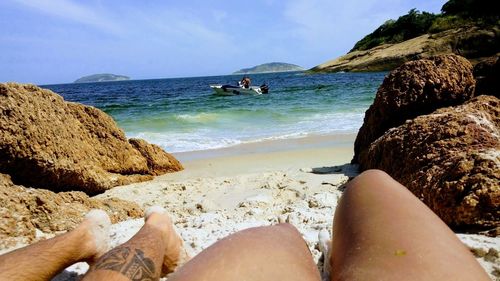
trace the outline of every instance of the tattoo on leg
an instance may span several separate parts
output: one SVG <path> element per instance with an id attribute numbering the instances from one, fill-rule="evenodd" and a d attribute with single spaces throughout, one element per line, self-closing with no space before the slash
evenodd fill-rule
<path id="1" fill-rule="evenodd" d="M 94 270 L 98 270 L 102 269 L 116 271 L 121 272 L 121 270 L 126 263 L 128 257 L 130 253 L 130 249 L 127 247 L 121 247 L 112 250 L 107 253 L 97 261 L 95 265 Z"/>
<path id="2" fill-rule="evenodd" d="M 145 280 L 149 280 L 153 281 L 155 276 L 155 269 L 153 261 L 151 259 L 144 257 L 144 253 L 140 250 L 136 248 L 136 252 L 132 259 L 128 264 L 122 271 L 122 275 L 123 274 L 131 279 L 131 280 L 136 281 Z"/>
<path id="3" fill-rule="evenodd" d="M 131 249 L 128 247 L 121 247 L 112 250 L 99 259 L 98 261 L 92 269 L 93 271 L 102 270 L 109 270 L 119 272 L 133 281 L 143 280 L 147 281 L 152 280 L 156 280 L 155 267 L 154 263 L 151 259 L 144 256 L 144 252 L 138 249 L 135 249 L 135 253 L 131 253 Z"/>

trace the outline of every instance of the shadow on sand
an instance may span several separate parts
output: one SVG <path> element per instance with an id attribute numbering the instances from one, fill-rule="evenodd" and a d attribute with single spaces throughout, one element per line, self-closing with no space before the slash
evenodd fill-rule
<path id="1" fill-rule="evenodd" d="M 307 172 L 315 174 L 343 174 L 349 177 L 350 179 L 355 177 L 355 176 L 359 175 L 359 165 L 355 164 L 346 163 L 346 164 L 334 166 L 329 166 L 312 168 L 308 169 L 303 169 L 303 172 Z"/>
<path id="2" fill-rule="evenodd" d="M 346 164 L 334 166 L 330 166 L 302 169 L 300 170 L 303 172 L 321 175 L 336 174 L 341 174 L 346 176 L 349 178 L 348 182 L 358 175 L 359 175 L 359 165 L 355 164 L 346 163 Z M 347 183 L 345 183 L 339 186 L 336 186 L 337 189 L 343 191 L 345 188 Z M 321 184 L 330 184 L 332 183 L 325 182 Z"/>

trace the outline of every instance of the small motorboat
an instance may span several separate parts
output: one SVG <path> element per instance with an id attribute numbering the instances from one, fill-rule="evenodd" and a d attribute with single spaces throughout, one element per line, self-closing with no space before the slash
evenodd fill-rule
<path id="1" fill-rule="evenodd" d="M 210 85 L 210 86 L 215 92 L 215 94 L 220 95 L 226 96 L 239 95 L 256 95 L 267 94 L 269 90 L 268 85 L 264 84 L 260 86 L 255 86 L 245 87 L 242 85 L 238 86 L 230 85 L 222 85 L 219 84 L 215 85 Z"/>

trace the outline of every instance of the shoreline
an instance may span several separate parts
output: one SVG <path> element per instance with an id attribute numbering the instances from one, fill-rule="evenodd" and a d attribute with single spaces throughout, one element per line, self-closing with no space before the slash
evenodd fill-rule
<path id="1" fill-rule="evenodd" d="M 311 136 L 293 139 L 272 140 L 261 142 L 242 144 L 230 147 L 217 149 L 176 153 L 172 153 L 183 165 L 185 170 L 156 177 L 160 180 L 166 179 L 175 180 L 202 177 L 233 176 L 241 174 L 264 172 L 279 170 L 296 170 L 304 168 L 315 168 L 328 167 L 349 164 L 353 156 L 353 145 L 356 134 L 345 134 L 341 135 L 331 135 Z"/>
<path id="2" fill-rule="evenodd" d="M 334 133 L 318 135 L 314 134 L 301 137 L 277 139 L 249 142 L 239 144 L 225 147 L 210 149 L 189 151 L 177 152 L 172 152 L 171 154 L 181 161 L 186 161 L 224 156 L 231 156 L 258 153 L 267 152 L 273 152 L 294 150 L 298 150 L 306 148 L 321 148 L 333 146 L 338 146 L 353 145 L 357 132 L 353 133 L 342 133 L 336 134 Z"/>
<path id="3" fill-rule="evenodd" d="M 241 156 L 252 154 L 257 154 L 279 152 L 283 152 L 296 151 L 306 149 L 331 148 L 334 147 L 352 147 L 358 132 L 354 133 L 346 133 L 334 134 L 336 133 L 318 135 L 316 134 L 299 137 L 278 139 L 273 139 L 261 141 L 248 142 L 230 146 L 218 148 L 191 151 L 175 152 L 170 153 L 182 162 L 190 162 L 198 160 L 204 160 L 214 158 Z"/>

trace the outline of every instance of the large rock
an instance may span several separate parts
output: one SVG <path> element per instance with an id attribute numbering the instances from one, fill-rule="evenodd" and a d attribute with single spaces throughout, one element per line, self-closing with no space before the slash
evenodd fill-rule
<path id="1" fill-rule="evenodd" d="M 403 124 L 407 120 L 420 115 L 427 114 L 439 108 L 462 103 L 473 96 L 475 81 L 472 75 L 472 65 L 464 58 L 454 55 L 444 55 L 406 63 L 389 74 L 378 89 L 374 102 L 366 112 L 363 124 L 357 135 L 354 148 L 355 154 L 352 162 L 357 163 L 360 155 L 364 154 L 371 143 L 389 129 Z M 366 168 L 361 165 L 362 170 Z"/>
<path id="2" fill-rule="evenodd" d="M 119 129 L 111 117 L 96 108 L 75 103 L 65 102 L 62 97 L 48 90 L 31 85 L 9 83 L 0 85 L 0 172 L 10 174 L 15 183 L 34 187 L 49 188 L 55 191 L 80 190 L 90 194 L 102 192 L 114 186 L 152 179 L 153 175 L 182 170 L 182 166 L 176 159 L 156 146 L 143 142 L 132 141 L 132 144 L 127 141 L 123 131 Z"/>
<path id="3" fill-rule="evenodd" d="M 476 80 L 476 84 L 475 95 L 492 95 L 500 98 L 500 53 L 496 55 L 485 59 L 480 62 L 474 66 L 473 74 Z"/>
<path id="4" fill-rule="evenodd" d="M 360 162 L 366 169 L 375 168 L 384 170 L 416 195 L 449 225 L 456 228 L 473 227 L 487 228 L 500 226 L 500 100 L 492 96 L 480 96 L 463 105 L 439 109 L 431 114 L 418 117 L 390 130 L 370 145 L 366 154 L 361 154 Z"/>
<path id="5" fill-rule="evenodd" d="M 482 57 L 490 56 L 500 51 L 500 29 L 495 26 L 486 28 L 475 26 L 448 30 L 434 34 L 425 34 L 397 44 L 386 44 L 378 46 L 368 50 L 358 51 L 354 51 L 333 60 L 328 61 L 311 69 L 311 71 L 318 72 L 327 72 L 350 71 L 354 72 L 377 71 L 386 71 L 395 69 L 406 62 L 445 54 L 457 54 L 473 60 Z"/>
<path id="6" fill-rule="evenodd" d="M 57 194 L 48 190 L 27 188 L 20 186 L 14 185 L 8 175 L 0 174 L 0 251 L 19 243 L 25 244 L 33 242 L 39 239 L 36 234 L 38 229 L 46 234 L 52 234 L 73 229 L 83 218 L 86 213 L 92 209 L 101 209 L 107 212 L 113 223 L 125 220 L 129 218 L 135 218 L 142 217 L 143 212 L 139 206 L 135 203 L 113 198 L 101 200 L 89 198 L 84 192 L 62 192 Z"/>

